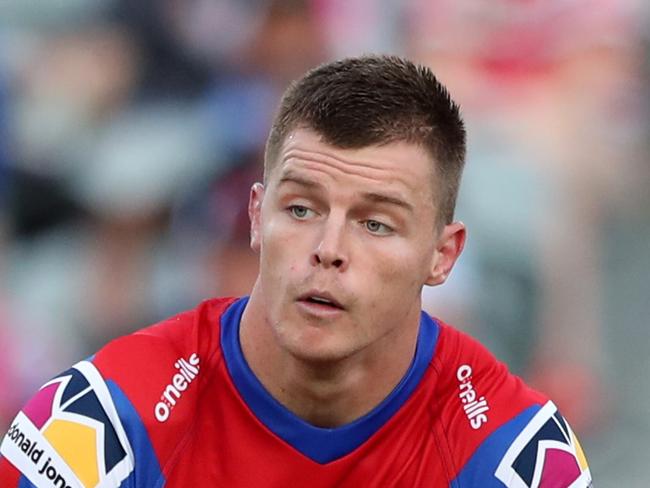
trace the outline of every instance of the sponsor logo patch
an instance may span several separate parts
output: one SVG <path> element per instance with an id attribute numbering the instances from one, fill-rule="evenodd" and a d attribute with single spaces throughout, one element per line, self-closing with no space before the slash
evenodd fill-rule
<path id="1" fill-rule="evenodd" d="M 550 488 L 554 487 L 587 488 L 592 486 L 591 476 L 584 453 L 575 435 L 554 404 L 549 401 L 539 410 L 513 442 L 497 468 L 495 476 L 507 486 L 515 488 Z"/>
<path id="2" fill-rule="evenodd" d="M 76 487 L 97 487 L 108 488 L 117 487 L 133 470 L 132 451 L 107 388 L 100 374 L 90 362 L 83 361 L 44 385 L 19 413 L 4 438 L 0 447 L 0 453 L 15 466 L 37 487 L 71 488 Z"/>

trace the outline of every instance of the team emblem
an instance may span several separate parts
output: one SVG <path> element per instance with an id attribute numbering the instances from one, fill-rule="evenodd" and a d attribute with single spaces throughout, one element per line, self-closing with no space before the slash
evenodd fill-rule
<path id="1" fill-rule="evenodd" d="M 586 488 L 591 487 L 591 475 L 582 449 L 575 435 L 553 403 L 549 401 L 539 410 L 513 442 L 500 463 L 495 473 L 496 477 L 508 486 L 515 488 L 544 488 L 559 487 Z"/>
<path id="2" fill-rule="evenodd" d="M 91 363 L 83 361 L 43 386 L 18 415 L 12 424 L 3 441 L 0 452 L 26 476 L 37 487 L 71 488 L 76 487 L 91 488 L 98 487 L 105 488 L 118 487 L 133 469 L 132 451 L 107 388 L 99 373 Z"/>

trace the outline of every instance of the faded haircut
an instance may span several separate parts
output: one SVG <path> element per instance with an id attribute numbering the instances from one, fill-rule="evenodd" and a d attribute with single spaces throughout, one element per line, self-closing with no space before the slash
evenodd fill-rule
<path id="1" fill-rule="evenodd" d="M 421 146 L 432 159 L 434 182 L 433 192 L 439 225 L 452 223 L 457 194 L 465 158 L 466 144 L 465 130 L 458 105 L 452 100 L 447 90 L 428 68 L 396 56 L 364 56 L 345 59 L 321 65 L 311 70 L 290 85 L 283 96 L 266 144 L 264 176 L 265 181 L 274 166 L 287 136 L 297 128 L 307 128 L 315 131 L 325 143 L 344 149 L 352 149 L 403 141 Z"/>

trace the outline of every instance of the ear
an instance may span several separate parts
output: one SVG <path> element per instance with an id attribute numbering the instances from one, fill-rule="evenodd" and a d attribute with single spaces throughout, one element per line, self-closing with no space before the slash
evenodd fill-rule
<path id="1" fill-rule="evenodd" d="M 250 237 L 250 246 L 253 251 L 258 252 L 260 251 L 261 243 L 261 209 L 265 190 L 262 183 L 257 182 L 252 185 L 250 193 L 248 208 L 248 213 L 251 224 Z"/>
<path id="2" fill-rule="evenodd" d="M 424 284 L 432 286 L 439 285 L 445 282 L 464 247 L 466 238 L 466 230 L 465 225 L 461 222 L 455 222 L 445 226 L 440 234 L 432 260 L 430 273 Z"/>

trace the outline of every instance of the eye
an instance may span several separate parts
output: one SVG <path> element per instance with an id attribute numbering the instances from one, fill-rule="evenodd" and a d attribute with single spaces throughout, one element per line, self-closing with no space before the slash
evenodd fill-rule
<path id="1" fill-rule="evenodd" d="M 299 220 L 305 220 L 310 217 L 313 213 L 313 211 L 304 206 L 298 205 L 293 205 L 287 208 L 293 217 Z"/>
<path id="2" fill-rule="evenodd" d="M 367 220 L 363 222 L 363 223 L 368 231 L 373 234 L 380 235 L 386 235 L 392 233 L 393 229 L 385 224 L 375 220 Z"/>

